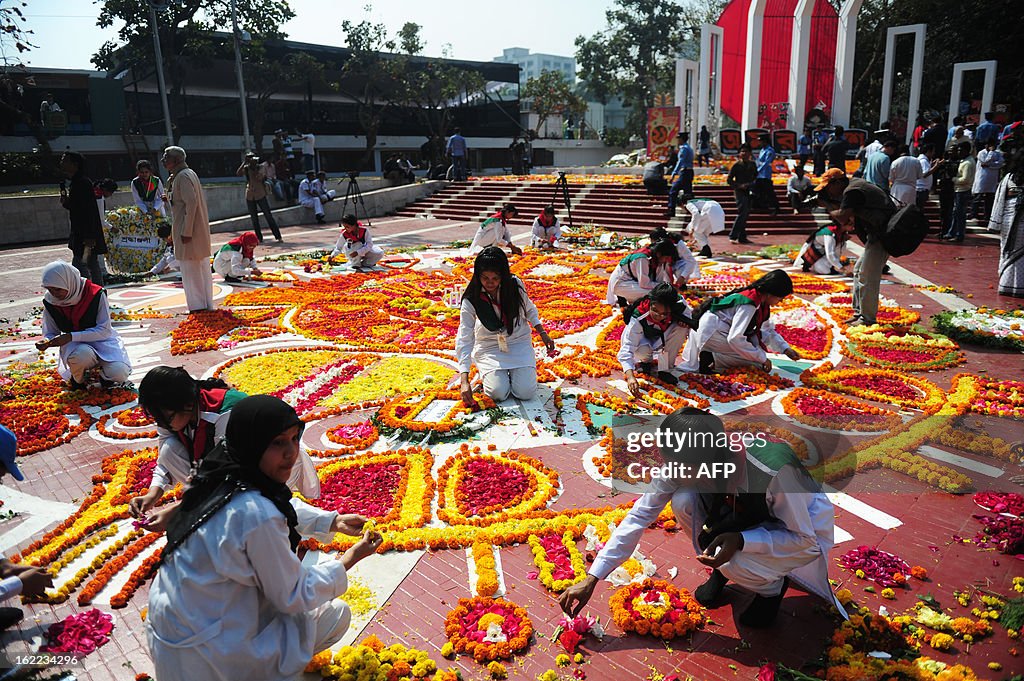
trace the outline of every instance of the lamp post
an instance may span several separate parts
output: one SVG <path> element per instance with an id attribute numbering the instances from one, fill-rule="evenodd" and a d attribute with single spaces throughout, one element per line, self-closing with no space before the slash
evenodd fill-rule
<path id="1" fill-rule="evenodd" d="M 174 141 L 163 70 L 163 63 L 161 46 L 158 29 L 157 10 L 163 12 L 168 9 L 167 0 L 149 0 L 150 19 L 153 35 L 158 85 L 164 117 L 166 140 L 164 147 L 172 145 Z"/>
<path id="2" fill-rule="evenodd" d="M 251 151 L 251 140 L 248 121 L 245 89 L 242 69 L 242 65 L 240 49 L 240 31 L 238 26 L 237 13 L 237 0 L 231 0 L 232 23 L 233 33 L 233 40 L 238 86 L 240 101 L 242 122 L 243 138 L 243 145 L 246 152 Z"/>

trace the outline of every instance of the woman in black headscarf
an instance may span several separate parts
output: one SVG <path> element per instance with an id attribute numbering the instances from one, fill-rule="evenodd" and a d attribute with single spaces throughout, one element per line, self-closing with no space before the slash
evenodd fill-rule
<path id="1" fill-rule="evenodd" d="M 735 290 L 700 307 L 696 315 L 699 321 L 697 329 L 690 335 L 683 353 L 683 359 L 680 369 L 687 372 L 719 370 L 740 366 L 755 366 L 771 372 L 772 365 L 767 356 L 768 348 L 795 360 L 800 357 L 775 330 L 770 318 L 771 307 L 793 293 L 793 284 L 788 274 L 781 270 L 772 270 L 747 286 Z"/>
<path id="2" fill-rule="evenodd" d="M 369 532 L 339 558 L 304 567 L 296 554 L 301 532 L 329 540 L 330 534 L 319 533 L 296 515 L 286 483 L 297 460 L 303 424 L 292 407 L 275 397 L 260 395 L 245 398 L 234 406 L 224 441 L 206 456 L 168 529 L 162 563 L 151 588 L 147 621 L 149 646 L 160 681 L 207 679 L 289 679 L 299 674 L 314 654 L 333 645 L 347 632 L 350 616 L 347 605 L 334 599 L 347 590 L 346 571 L 363 558 L 375 553 L 381 542 L 380 534 Z M 347 515 L 339 531 L 357 536 L 366 519 Z"/>

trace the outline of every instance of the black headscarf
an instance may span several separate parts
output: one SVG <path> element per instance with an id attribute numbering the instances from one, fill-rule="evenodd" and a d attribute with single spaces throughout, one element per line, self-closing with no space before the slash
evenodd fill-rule
<path id="1" fill-rule="evenodd" d="M 267 448 L 276 437 L 293 426 L 304 426 L 292 407 L 278 398 L 267 395 L 254 395 L 239 401 L 231 410 L 224 440 L 205 456 L 195 477 L 183 497 L 177 513 L 170 523 L 167 532 L 167 544 L 162 553 L 163 561 L 204 523 L 208 520 L 236 494 L 249 489 L 255 489 L 272 502 L 287 520 L 292 551 L 297 549 L 300 537 L 296 529 L 298 517 L 290 503 L 292 493 L 288 486 L 266 476 L 259 468 L 260 461 Z"/>

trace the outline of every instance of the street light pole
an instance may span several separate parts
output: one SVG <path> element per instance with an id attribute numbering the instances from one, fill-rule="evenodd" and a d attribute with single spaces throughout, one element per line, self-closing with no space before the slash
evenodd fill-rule
<path id="1" fill-rule="evenodd" d="M 150 10 L 150 18 L 153 35 L 156 63 L 156 70 L 158 81 L 158 86 L 162 104 L 165 126 L 166 141 L 164 147 L 172 145 L 174 140 L 164 78 L 162 52 L 158 29 L 156 6 L 154 0 L 150 0 L 149 4 Z M 166 4 L 161 4 L 162 11 L 167 9 Z"/>
<path id="2" fill-rule="evenodd" d="M 240 34 L 237 17 L 237 0 L 231 0 L 233 38 L 236 69 L 241 110 L 243 135 L 243 145 L 246 152 L 251 151 L 251 140 L 248 121 L 245 89 L 243 75 L 239 40 Z"/>

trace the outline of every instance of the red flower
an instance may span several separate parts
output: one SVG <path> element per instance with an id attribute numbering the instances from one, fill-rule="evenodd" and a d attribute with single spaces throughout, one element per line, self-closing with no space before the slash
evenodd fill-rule
<path id="1" fill-rule="evenodd" d="M 578 645 L 582 639 L 582 636 L 571 629 L 567 629 L 559 635 L 558 640 L 565 650 L 570 654 L 574 654 Z"/>

